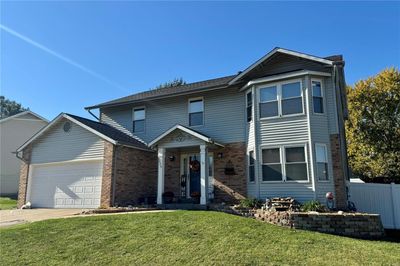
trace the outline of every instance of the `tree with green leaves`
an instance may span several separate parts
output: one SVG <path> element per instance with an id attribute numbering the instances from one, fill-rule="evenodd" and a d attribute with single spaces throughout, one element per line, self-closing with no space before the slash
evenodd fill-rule
<path id="1" fill-rule="evenodd" d="M 21 104 L 9 99 L 5 98 L 5 96 L 0 96 L 0 119 L 2 119 L 19 113 L 25 111 L 29 110 L 29 108 L 24 108 Z"/>
<path id="2" fill-rule="evenodd" d="M 348 97 L 349 119 L 346 123 L 346 130 L 348 146 L 348 154 L 350 166 L 354 175 L 371 182 L 378 180 L 385 182 L 393 182 L 400 183 L 400 73 L 398 69 L 394 68 L 390 68 L 384 70 L 375 76 L 362 81 L 357 82 L 354 87 L 348 87 Z"/>
<path id="3" fill-rule="evenodd" d="M 166 88 L 174 87 L 184 85 L 187 83 L 181 78 L 175 78 L 174 80 L 166 82 L 157 86 L 155 89 L 159 89 Z"/>

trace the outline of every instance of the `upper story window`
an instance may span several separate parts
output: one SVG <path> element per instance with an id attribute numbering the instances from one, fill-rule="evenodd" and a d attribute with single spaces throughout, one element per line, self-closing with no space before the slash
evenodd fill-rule
<path id="1" fill-rule="evenodd" d="M 198 99 L 190 99 L 189 102 L 189 126 L 196 126 L 203 125 L 204 115 L 204 104 L 203 99 Z"/>
<path id="2" fill-rule="evenodd" d="M 312 87 L 313 105 L 313 109 L 314 113 L 324 113 L 323 98 L 323 94 L 322 85 L 321 81 L 316 80 L 312 80 Z"/>
<path id="3" fill-rule="evenodd" d="M 144 132 L 145 128 L 145 108 L 135 108 L 133 111 L 133 132 L 136 133 Z"/>
<path id="4" fill-rule="evenodd" d="M 303 106 L 301 82 L 297 81 L 298 82 L 282 83 L 271 86 L 265 87 L 260 89 L 260 118 L 271 117 L 275 117 L 288 115 L 299 114 L 303 113 Z"/>
<path id="5" fill-rule="evenodd" d="M 305 146 L 280 146 L 282 147 L 263 149 L 262 152 L 262 175 L 263 181 L 307 181 L 308 179 L 307 165 L 305 153 Z"/>
<path id="6" fill-rule="evenodd" d="M 249 154 L 249 182 L 255 182 L 255 164 L 254 155 L 254 151 L 250 151 Z"/>
<path id="7" fill-rule="evenodd" d="M 316 154 L 317 174 L 318 180 L 322 181 L 326 181 L 329 179 L 328 172 L 328 167 L 327 152 L 326 145 L 324 144 L 315 144 Z"/>
<path id="8" fill-rule="evenodd" d="M 253 103 L 252 96 L 252 92 L 248 92 L 246 96 L 246 110 L 247 122 L 253 121 L 252 120 L 252 107 Z"/>

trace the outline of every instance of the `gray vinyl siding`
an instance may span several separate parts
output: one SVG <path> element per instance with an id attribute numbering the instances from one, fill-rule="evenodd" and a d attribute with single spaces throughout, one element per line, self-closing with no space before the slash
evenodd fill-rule
<path id="1" fill-rule="evenodd" d="M 104 150 L 104 141 L 99 137 L 93 133 L 71 122 L 71 128 L 69 132 L 64 132 L 63 126 L 67 119 L 62 119 L 51 128 L 43 135 L 33 142 L 31 160 L 32 165 L 33 164 L 55 162 L 85 159 L 99 159 L 103 158 Z"/>
<path id="2" fill-rule="evenodd" d="M 259 198 L 262 199 L 274 197 L 293 197 L 298 201 L 303 202 L 314 198 L 314 193 L 312 188 L 310 154 L 308 145 L 309 139 L 306 109 L 306 94 L 305 90 L 309 87 L 305 83 L 305 77 L 301 78 L 303 91 L 303 106 L 304 114 L 300 115 L 277 118 L 261 119 L 258 117 L 259 113 L 259 89 L 256 90 L 257 94 L 256 115 L 256 126 L 258 151 L 257 169 L 259 189 Z M 262 182 L 262 149 L 278 145 L 292 145 L 294 144 L 307 144 L 306 154 L 307 158 L 308 177 L 309 181 L 307 182 Z M 256 88 L 263 88 L 262 84 Z M 288 79 L 287 81 L 295 80 L 293 79 Z M 269 84 L 275 83 L 274 81 Z"/>
<path id="3" fill-rule="evenodd" d="M 317 198 L 320 202 L 325 203 L 325 194 L 328 192 L 334 192 L 333 173 L 332 159 L 331 154 L 330 139 L 330 135 L 332 128 L 336 125 L 334 113 L 331 106 L 329 106 L 332 102 L 333 98 L 332 93 L 333 89 L 330 77 L 323 79 L 324 101 L 324 107 L 325 112 L 322 114 L 313 114 L 313 105 L 312 96 L 311 94 L 309 99 L 311 111 L 310 121 L 311 131 L 311 137 L 313 145 L 313 150 L 315 155 L 315 143 L 325 144 L 327 148 L 328 164 L 328 171 L 329 181 L 319 181 L 317 176 L 316 179 L 316 194 Z M 316 156 L 314 156 L 314 172 L 316 173 L 317 168 L 316 165 Z"/>
<path id="4" fill-rule="evenodd" d="M 326 109 L 328 120 L 329 135 L 330 134 L 337 134 L 338 132 L 337 113 L 335 96 L 335 89 L 333 85 L 333 82 L 331 77 L 323 79 L 325 92 L 325 97 Z"/>
<path id="5" fill-rule="evenodd" d="M 242 142 L 246 141 L 245 104 L 244 93 L 238 92 L 238 88 L 231 88 L 220 90 L 201 93 L 188 96 L 181 96 L 177 97 L 151 101 L 136 105 L 128 105 L 116 108 L 101 109 L 101 116 L 102 122 L 107 123 L 132 135 L 132 109 L 136 107 L 146 107 L 145 131 L 142 133 L 134 133 L 134 135 L 148 143 L 150 142 L 170 128 L 178 124 L 185 126 L 189 126 L 188 105 L 189 98 L 204 97 L 204 125 L 192 127 L 195 130 L 212 138 L 217 141 L 223 143 Z"/>

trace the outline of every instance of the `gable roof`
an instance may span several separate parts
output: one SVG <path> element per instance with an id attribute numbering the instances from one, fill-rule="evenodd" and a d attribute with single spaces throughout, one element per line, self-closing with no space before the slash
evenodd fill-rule
<path id="1" fill-rule="evenodd" d="M 34 116 L 36 117 L 40 120 L 44 121 L 48 123 L 49 121 L 43 117 L 29 110 L 26 110 L 28 111 L 21 112 L 17 114 L 4 118 L 0 120 L 0 123 L 2 123 L 6 121 L 8 121 L 12 119 L 18 118 L 25 115 L 29 114 Z"/>
<path id="2" fill-rule="evenodd" d="M 274 55 L 278 53 L 287 54 L 285 55 L 290 55 L 301 58 L 317 62 L 322 64 L 331 65 L 333 64 L 333 61 L 329 59 L 306 54 L 278 47 L 276 47 L 271 51 L 251 65 L 246 69 L 234 78 L 229 82 L 229 86 L 237 82 L 241 79 L 247 74 L 265 61 L 272 57 Z M 331 58 L 333 57 L 329 57 L 327 58 Z"/>
<path id="3" fill-rule="evenodd" d="M 85 107 L 86 110 L 122 105 L 125 104 L 170 97 L 214 89 L 221 89 L 236 85 L 239 85 L 247 80 L 242 80 L 245 76 L 270 58 L 279 53 L 304 59 L 323 65 L 331 66 L 336 61 L 341 61 L 342 59 L 341 55 L 337 55 L 324 58 L 298 52 L 287 49 L 276 47 L 260 59 L 251 65 L 242 72 L 240 72 L 236 75 L 232 75 L 208 80 L 191 83 L 179 86 L 151 90 L 134 94 L 124 97 L 91 106 Z"/>
<path id="4" fill-rule="evenodd" d="M 103 107 L 113 106 L 145 100 L 151 100 L 159 98 L 163 98 L 167 96 L 175 96 L 192 92 L 196 92 L 200 90 L 214 89 L 219 88 L 227 87 L 230 80 L 231 80 L 237 75 L 227 76 L 203 81 L 186 84 L 172 87 L 156 89 L 134 94 L 124 97 L 92 106 L 86 107 L 84 108 L 88 110 Z"/>
<path id="5" fill-rule="evenodd" d="M 155 145 L 165 137 L 177 129 L 189 134 L 208 143 L 211 143 L 223 147 L 223 145 L 214 141 L 213 139 L 199 132 L 187 127 L 177 124 L 163 133 L 148 144 L 149 147 L 151 147 Z"/>
<path id="6" fill-rule="evenodd" d="M 22 151 L 25 147 L 31 143 L 43 134 L 55 124 L 59 121 L 64 118 L 78 125 L 95 134 L 101 138 L 115 145 L 121 145 L 139 149 L 147 151 L 153 151 L 144 143 L 135 138 L 130 136 L 119 130 L 109 125 L 81 117 L 65 113 L 61 113 L 45 127 L 42 129 L 19 148 L 18 147 L 17 152 Z"/>

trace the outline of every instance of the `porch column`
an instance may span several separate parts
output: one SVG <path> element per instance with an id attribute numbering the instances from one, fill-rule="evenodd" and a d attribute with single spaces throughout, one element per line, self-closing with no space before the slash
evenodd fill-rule
<path id="1" fill-rule="evenodd" d="M 157 186 L 158 184 L 157 197 L 157 204 L 161 204 L 163 203 L 162 199 L 162 195 L 164 192 L 164 185 L 165 165 L 165 148 L 158 148 L 158 181 Z"/>
<path id="2" fill-rule="evenodd" d="M 207 146 L 204 144 L 200 146 L 200 162 L 201 170 L 200 168 L 201 186 L 201 191 L 200 204 L 204 205 L 207 204 L 208 192 L 208 162 L 207 158 L 208 152 Z"/>

